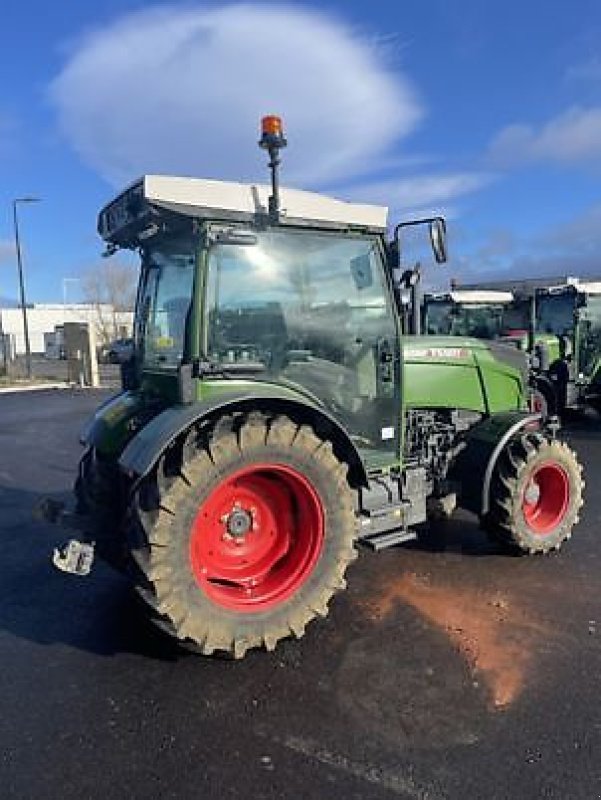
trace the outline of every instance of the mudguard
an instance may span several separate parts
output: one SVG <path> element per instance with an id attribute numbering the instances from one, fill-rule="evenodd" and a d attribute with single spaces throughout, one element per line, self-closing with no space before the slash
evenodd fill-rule
<path id="1" fill-rule="evenodd" d="M 465 438 L 465 446 L 455 462 L 449 474 L 449 478 L 460 483 L 460 505 L 482 517 L 489 511 L 490 489 L 494 468 L 503 449 L 509 440 L 517 433 L 528 426 L 539 426 L 542 415 L 519 411 L 510 411 L 491 415 L 471 428 Z"/>
<path id="2" fill-rule="evenodd" d="M 313 404 L 304 397 L 295 393 L 277 391 L 264 386 L 255 386 L 251 393 L 247 390 L 224 394 L 189 405 L 171 407 L 158 414 L 128 442 L 119 459 L 119 466 L 131 478 L 140 479 L 150 472 L 163 452 L 184 432 L 205 418 L 218 414 L 227 414 L 236 412 L 269 410 L 278 413 L 289 414 L 296 418 L 326 430 L 337 454 L 343 457 L 350 465 L 349 477 L 359 485 L 367 485 L 367 472 L 356 446 L 335 418 L 324 409 Z"/>

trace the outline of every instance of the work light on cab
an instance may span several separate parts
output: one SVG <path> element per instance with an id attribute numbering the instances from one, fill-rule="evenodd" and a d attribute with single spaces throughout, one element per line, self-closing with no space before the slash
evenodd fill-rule
<path id="1" fill-rule="evenodd" d="M 280 218 L 280 207 L 279 168 L 281 160 L 278 152 L 288 144 L 283 132 L 282 118 L 275 115 L 265 115 L 261 121 L 261 138 L 258 143 L 260 147 L 268 151 L 269 157 L 269 167 L 271 174 L 271 194 L 268 200 L 268 211 L 271 222 L 277 224 Z"/>
<path id="2" fill-rule="evenodd" d="M 285 147 L 287 143 L 283 131 L 283 125 L 281 117 L 274 115 L 265 115 L 261 121 L 261 139 L 259 143 L 262 148 L 267 149 L 273 146 L 281 147 Z"/>

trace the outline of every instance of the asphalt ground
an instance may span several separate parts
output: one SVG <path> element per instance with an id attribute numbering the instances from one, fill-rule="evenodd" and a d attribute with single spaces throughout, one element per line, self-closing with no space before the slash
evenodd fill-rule
<path id="1" fill-rule="evenodd" d="M 147 624 L 126 582 L 100 563 L 87 579 L 60 574 L 50 564 L 50 553 L 65 535 L 31 517 L 31 507 L 40 495 L 64 496 L 69 492 L 79 451 L 77 431 L 104 393 L 63 391 L 0 396 L 0 797 L 5 798 L 318 798 L 601 798 L 601 485 L 601 428 L 596 418 L 576 423 L 567 435 L 586 467 L 587 503 L 575 535 L 561 553 L 543 557 L 512 557 L 489 545 L 472 517 L 464 515 L 434 529 L 436 543 L 402 546 L 379 553 L 364 552 L 348 573 L 349 589 L 333 601 L 328 619 L 311 624 L 303 640 L 283 642 L 274 653 L 252 652 L 241 662 L 207 659 L 182 652 Z"/>

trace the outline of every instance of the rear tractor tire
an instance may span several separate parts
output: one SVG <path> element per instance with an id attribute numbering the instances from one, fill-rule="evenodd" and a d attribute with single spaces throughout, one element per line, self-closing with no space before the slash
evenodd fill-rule
<path id="1" fill-rule="evenodd" d="M 582 478 L 582 469 L 573 450 L 565 443 L 532 433 L 510 441 L 499 458 L 491 485 L 490 512 L 483 521 L 485 529 L 496 540 L 526 553 L 545 553 L 551 550 L 558 550 L 570 536 L 579 519 L 579 511 L 583 503 L 584 482 Z"/>
<path id="2" fill-rule="evenodd" d="M 262 646 L 272 651 L 280 640 L 291 635 L 301 638 L 307 624 L 317 616 L 326 616 L 334 592 L 345 587 L 344 572 L 355 557 L 356 526 L 352 491 L 347 481 L 348 466 L 335 456 L 330 442 L 319 438 L 310 426 L 297 424 L 285 416 L 272 417 L 254 412 L 247 416 L 221 418 L 208 436 L 192 430 L 185 444 L 182 468 L 166 482 L 158 478 L 150 491 L 137 497 L 137 528 L 142 537 L 132 552 L 142 574 L 140 595 L 151 606 L 154 622 L 195 651 L 207 655 L 223 653 L 240 658 L 250 649 Z M 148 497 L 154 496 L 154 508 L 148 508 Z"/>

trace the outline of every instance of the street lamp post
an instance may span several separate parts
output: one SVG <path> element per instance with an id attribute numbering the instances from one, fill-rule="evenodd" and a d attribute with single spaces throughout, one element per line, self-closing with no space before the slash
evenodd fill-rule
<path id="1" fill-rule="evenodd" d="M 27 377 L 31 378 L 32 374 L 31 363 L 31 355 L 27 313 L 25 286 L 24 280 L 22 256 L 20 242 L 17 208 L 18 203 L 26 203 L 39 202 L 39 198 L 33 197 L 22 197 L 13 199 L 13 212 L 15 243 L 18 270 L 20 294 L 20 303 L 22 312 L 26 357 L 26 369 Z"/>

